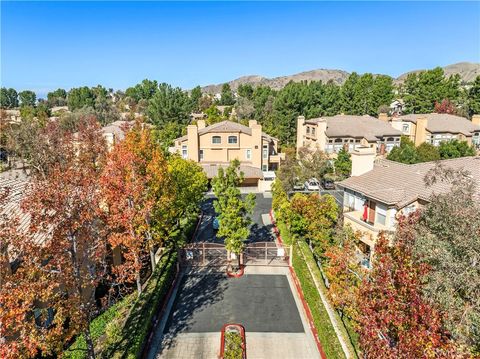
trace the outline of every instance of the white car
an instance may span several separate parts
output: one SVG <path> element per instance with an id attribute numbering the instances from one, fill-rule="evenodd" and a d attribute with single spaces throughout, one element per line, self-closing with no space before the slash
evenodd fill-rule
<path id="1" fill-rule="evenodd" d="M 305 189 L 309 191 L 319 191 L 320 189 L 320 185 L 319 181 L 315 178 L 311 178 L 305 182 Z"/>

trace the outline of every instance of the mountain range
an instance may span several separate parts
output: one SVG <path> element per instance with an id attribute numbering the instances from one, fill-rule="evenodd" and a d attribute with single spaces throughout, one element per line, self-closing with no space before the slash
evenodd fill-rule
<path id="1" fill-rule="evenodd" d="M 333 69 L 317 69 L 291 75 L 269 78 L 257 75 L 243 76 L 228 82 L 234 92 L 240 84 L 250 84 L 254 86 L 264 85 L 276 89 L 281 89 L 290 81 L 298 82 L 303 81 L 320 81 L 325 82 L 332 81 L 337 84 L 343 84 L 350 74 L 346 71 Z M 459 74 L 463 83 L 467 83 L 473 81 L 475 77 L 480 75 L 480 63 L 461 62 L 443 67 L 446 76 Z M 223 84 L 214 84 L 202 87 L 202 92 L 213 94 L 221 92 L 221 88 Z M 400 75 L 393 81 L 397 84 L 402 83 L 410 73 L 420 72 L 425 70 L 413 70 Z"/>

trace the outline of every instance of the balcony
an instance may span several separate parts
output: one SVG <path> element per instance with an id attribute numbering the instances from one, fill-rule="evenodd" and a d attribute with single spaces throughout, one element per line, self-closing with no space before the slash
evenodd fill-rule
<path id="1" fill-rule="evenodd" d="M 359 231 L 363 233 L 361 240 L 370 246 L 374 246 L 374 244 L 380 232 L 384 232 L 387 234 L 393 234 L 394 230 L 391 228 L 386 226 L 379 223 L 371 223 L 363 221 L 363 210 L 358 211 L 344 212 L 344 224 L 350 224 L 350 225 L 354 231 Z"/>

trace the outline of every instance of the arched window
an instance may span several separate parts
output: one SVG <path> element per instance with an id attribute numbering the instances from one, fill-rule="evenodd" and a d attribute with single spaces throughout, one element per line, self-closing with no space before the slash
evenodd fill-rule
<path id="1" fill-rule="evenodd" d="M 228 143 L 231 144 L 237 144 L 237 136 L 229 136 L 228 139 Z"/>
<path id="2" fill-rule="evenodd" d="M 221 137 L 219 136 L 213 136 L 212 139 L 212 144 L 220 144 L 221 142 Z"/>

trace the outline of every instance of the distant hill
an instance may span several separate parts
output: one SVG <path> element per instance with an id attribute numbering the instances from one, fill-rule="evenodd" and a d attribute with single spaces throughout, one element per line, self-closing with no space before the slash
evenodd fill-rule
<path id="1" fill-rule="evenodd" d="M 446 76 L 450 76 L 452 75 L 459 74 L 462 80 L 462 83 L 472 82 L 476 77 L 480 75 L 480 63 L 461 62 L 461 63 L 452 64 L 444 67 L 443 68 Z M 399 76 L 396 80 L 396 82 L 403 82 L 410 73 L 417 73 L 425 70 L 415 70 L 403 74 Z"/>
<path id="2" fill-rule="evenodd" d="M 275 89 L 281 89 L 290 81 L 298 82 L 303 81 L 318 81 L 327 82 L 331 80 L 338 84 L 343 84 L 350 73 L 342 70 L 328 69 L 318 69 L 290 75 L 271 78 L 256 75 L 244 76 L 228 82 L 233 90 L 236 91 L 239 85 L 248 83 L 254 86 L 265 85 Z M 445 74 L 448 76 L 455 74 L 460 74 L 463 83 L 472 82 L 476 76 L 480 75 L 480 63 L 474 63 L 463 62 L 450 65 L 444 67 Z M 210 94 L 221 93 L 222 84 L 215 84 L 202 87 L 202 91 Z M 418 72 L 423 70 L 415 70 L 403 74 L 396 78 L 394 82 L 399 83 L 403 82 L 409 73 Z"/>

